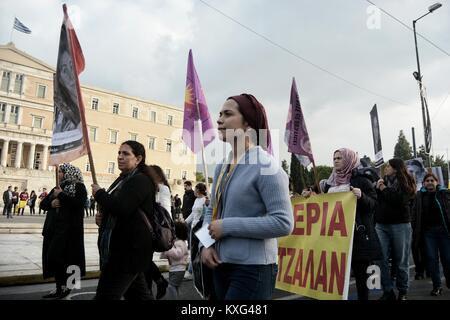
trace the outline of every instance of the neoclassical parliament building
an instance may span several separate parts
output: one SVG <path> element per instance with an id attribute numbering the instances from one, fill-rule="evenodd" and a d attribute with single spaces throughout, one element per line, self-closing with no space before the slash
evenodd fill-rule
<path id="1" fill-rule="evenodd" d="M 20 190 L 27 188 L 29 193 L 32 189 L 38 193 L 44 188 L 51 189 L 55 184 L 55 175 L 54 168 L 48 165 L 49 153 L 52 137 L 53 115 L 53 77 L 55 68 L 16 48 L 12 42 L 0 47 L 0 190 L 6 190 L 8 185 L 18 186 Z M 158 164 L 164 171 L 174 193 L 183 194 L 183 180 L 195 180 L 195 156 L 182 143 L 180 130 L 183 125 L 183 112 L 181 108 L 167 105 L 81 84 L 81 90 L 86 112 L 86 119 L 98 183 L 103 187 L 109 186 L 119 174 L 116 157 L 120 143 L 126 140 L 137 140 L 146 147 L 147 164 Z M 80 168 L 84 175 L 86 185 L 89 191 L 92 180 L 88 157 L 84 156 L 71 163 Z M 181 158 L 185 161 L 173 161 Z"/>

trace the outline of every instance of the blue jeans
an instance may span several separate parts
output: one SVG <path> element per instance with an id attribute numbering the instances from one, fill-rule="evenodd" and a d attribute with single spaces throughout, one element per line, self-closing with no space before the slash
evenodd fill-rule
<path id="1" fill-rule="evenodd" d="M 393 283 L 390 274 L 388 263 L 389 258 L 392 258 L 392 262 L 396 269 L 396 285 L 399 292 L 403 294 L 406 294 L 409 287 L 409 258 L 411 250 L 411 245 L 412 229 L 410 223 L 390 224 L 380 224 L 376 223 L 376 231 L 379 238 L 383 256 L 383 260 L 380 261 L 381 277 L 381 283 L 385 292 L 390 292 L 393 288 Z"/>
<path id="2" fill-rule="evenodd" d="M 213 270 L 213 275 L 214 287 L 218 300 L 267 300 L 271 299 L 275 286 L 276 277 L 278 269 L 277 264 L 263 265 L 244 265 L 223 263 Z"/>
<path id="3" fill-rule="evenodd" d="M 443 226 L 439 226 L 424 230 L 424 237 L 426 250 L 427 262 L 429 270 L 431 275 L 433 286 L 434 288 L 441 287 L 441 276 L 439 262 L 439 256 L 443 267 L 444 275 L 449 283 L 450 279 L 450 237 L 446 231 Z"/>

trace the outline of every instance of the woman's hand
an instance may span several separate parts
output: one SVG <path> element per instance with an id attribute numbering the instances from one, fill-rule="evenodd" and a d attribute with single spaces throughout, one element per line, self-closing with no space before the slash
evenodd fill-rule
<path id="1" fill-rule="evenodd" d="M 356 199 L 360 199 L 362 195 L 362 192 L 360 188 L 358 188 L 350 187 L 351 192 L 358 198 Z"/>
<path id="2" fill-rule="evenodd" d="M 95 196 L 96 192 L 102 188 L 100 186 L 96 184 L 92 184 L 91 186 L 92 190 L 92 195 Z"/>
<path id="3" fill-rule="evenodd" d="M 210 248 L 203 248 L 201 252 L 201 257 L 202 261 L 205 265 L 211 269 L 214 269 L 219 266 L 220 263 L 222 263 L 219 259 L 219 258 L 216 251 L 213 247 L 208 247 Z"/>
<path id="4" fill-rule="evenodd" d="M 211 222 L 208 227 L 209 233 L 212 239 L 217 240 L 219 240 L 222 236 L 222 220 L 215 220 Z"/>
<path id="5" fill-rule="evenodd" d="M 98 211 L 95 216 L 95 222 L 97 226 L 100 226 L 102 221 L 102 213 Z"/>
<path id="6" fill-rule="evenodd" d="M 383 191 L 386 187 L 384 183 L 384 180 L 383 179 L 379 179 L 376 184 L 376 188 L 380 190 L 381 191 Z"/>
<path id="7" fill-rule="evenodd" d="M 55 187 L 53 193 L 54 197 L 56 198 L 63 190 L 58 186 L 59 187 Z"/>
<path id="8" fill-rule="evenodd" d="M 304 189 L 301 194 L 301 196 L 305 198 L 309 198 L 311 196 L 316 195 L 316 193 L 310 189 Z"/>
<path id="9" fill-rule="evenodd" d="M 53 208 L 57 208 L 61 207 L 60 202 L 60 200 L 58 199 L 54 199 L 53 201 L 52 199 L 51 206 Z"/>

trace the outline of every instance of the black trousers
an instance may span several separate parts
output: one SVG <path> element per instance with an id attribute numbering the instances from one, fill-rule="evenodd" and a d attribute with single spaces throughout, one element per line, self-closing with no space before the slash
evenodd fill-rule
<path id="1" fill-rule="evenodd" d="M 155 300 L 149 289 L 143 273 L 126 273 L 106 267 L 101 273 L 96 292 L 95 300 L 121 300 L 122 296 L 126 300 Z"/>
<path id="2" fill-rule="evenodd" d="M 418 247 L 412 246 L 412 251 L 413 259 L 415 266 L 415 273 L 417 274 L 424 275 L 425 271 L 426 271 L 426 275 L 429 276 L 429 274 L 426 261 L 426 251 L 424 241 L 421 241 Z"/>
<path id="3" fill-rule="evenodd" d="M 358 298 L 358 300 L 368 300 L 369 292 L 367 285 L 367 281 L 368 277 L 367 269 L 370 264 L 369 262 L 363 261 L 352 261 L 351 268 L 352 268 L 356 283 L 357 292 Z"/>

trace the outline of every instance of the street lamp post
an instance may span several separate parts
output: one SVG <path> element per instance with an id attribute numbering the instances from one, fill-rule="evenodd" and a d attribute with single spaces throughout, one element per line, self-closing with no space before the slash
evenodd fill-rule
<path id="1" fill-rule="evenodd" d="M 419 84 L 419 90 L 421 102 L 424 133 L 424 141 L 425 150 L 428 154 L 430 150 L 427 150 L 427 131 L 426 127 L 427 127 L 425 116 L 425 103 L 423 94 L 422 83 L 422 78 L 419 61 L 418 47 L 417 43 L 416 26 L 417 21 L 436 10 L 443 5 L 439 3 L 435 3 L 428 8 L 428 12 L 415 20 L 413 20 L 413 26 L 415 45 L 416 56 L 417 66 L 417 72 L 413 73 L 415 78 Z M 430 165 L 431 168 L 431 162 Z M 431 148 L 431 143 L 430 146 Z"/>

